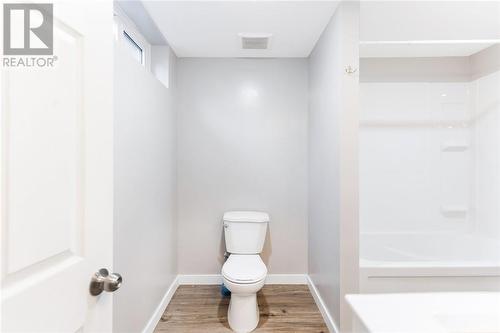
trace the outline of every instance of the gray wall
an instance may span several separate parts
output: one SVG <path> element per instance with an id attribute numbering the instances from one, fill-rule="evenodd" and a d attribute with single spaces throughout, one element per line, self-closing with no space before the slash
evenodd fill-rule
<path id="1" fill-rule="evenodd" d="M 350 312 L 344 298 L 345 293 L 357 292 L 358 260 L 358 208 L 357 159 L 358 145 L 358 75 L 348 75 L 343 71 L 346 66 L 358 67 L 358 33 L 359 3 L 347 2 L 339 5 L 332 19 L 320 38 L 309 59 L 309 85 L 310 89 L 309 120 L 309 275 L 337 326 L 344 332 L 350 331 Z"/>
<path id="2" fill-rule="evenodd" d="M 237 59 L 183 58 L 178 60 L 178 82 L 179 100 L 178 129 L 178 250 L 179 274 L 219 274 L 223 263 L 224 243 L 221 220 L 224 210 L 259 210 L 269 212 L 271 219 L 266 244 L 262 255 L 270 273 L 307 273 L 307 59 Z"/>
<path id="3" fill-rule="evenodd" d="M 115 106 L 114 153 L 114 270 L 124 276 L 124 284 L 114 295 L 114 332 L 138 332 L 142 331 L 176 275 L 176 223 L 175 219 L 176 203 L 175 123 L 174 92 L 172 86 L 168 89 L 118 46 L 115 50 L 115 68 L 114 100 Z M 171 54 L 171 75 L 175 66 L 175 55 Z"/>

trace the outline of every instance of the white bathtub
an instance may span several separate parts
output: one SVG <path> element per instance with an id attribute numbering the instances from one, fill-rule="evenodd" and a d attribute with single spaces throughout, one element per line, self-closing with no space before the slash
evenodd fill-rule
<path id="1" fill-rule="evenodd" d="M 493 239 L 467 234 L 434 233 L 362 233 L 360 241 L 360 291 L 364 293 L 391 292 L 454 291 L 500 291 L 500 242 Z"/>

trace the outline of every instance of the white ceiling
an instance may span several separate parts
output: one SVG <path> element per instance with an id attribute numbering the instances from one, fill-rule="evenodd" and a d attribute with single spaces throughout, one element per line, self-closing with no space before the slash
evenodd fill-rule
<path id="1" fill-rule="evenodd" d="M 360 57 L 432 57 L 455 56 L 469 56 L 500 41 L 500 2 L 496 1 L 362 1 L 360 8 Z"/>
<path id="2" fill-rule="evenodd" d="M 310 53 L 337 6 L 339 1 L 272 1 L 268 0 L 194 1 L 146 0 L 143 4 L 161 33 L 179 57 L 307 57 Z M 360 30 L 360 56 L 365 57 L 417 57 L 468 56 L 500 41 L 500 1 L 361 1 Z M 240 33 L 272 34 L 269 50 L 244 50 L 241 46 Z"/>
<path id="3" fill-rule="evenodd" d="M 308 57 L 313 48 L 338 5 L 338 1 L 261 1 L 143 1 L 144 6 L 159 29 L 175 52 L 180 57 Z M 242 50 L 239 33 L 272 33 L 269 50 Z"/>
<path id="4" fill-rule="evenodd" d="M 500 1 L 362 1 L 360 8 L 360 40 L 365 41 L 395 41 L 444 40 L 483 40 L 500 39 Z"/>

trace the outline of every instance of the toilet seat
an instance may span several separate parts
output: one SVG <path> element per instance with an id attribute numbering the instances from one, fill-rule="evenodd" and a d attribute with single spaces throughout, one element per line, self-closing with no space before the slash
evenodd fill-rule
<path id="1" fill-rule="evenodd" d="M 241 284 L 252 284 L 265 279 L 267 273 L 267 269 L 259 254 L 249 255 L 245 255 L 231 254 L 225 263 L 222 268 L 222 275 L 228 280 L 234 283 Z"/>

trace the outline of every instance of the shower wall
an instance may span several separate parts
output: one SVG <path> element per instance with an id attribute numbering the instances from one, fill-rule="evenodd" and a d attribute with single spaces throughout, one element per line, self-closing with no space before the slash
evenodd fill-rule
<path id="1" fill-rule="evenodd" d="M 490 237 L 500 237 L 500 228 L 498 208 L 500 139 L 499 134 L 499 94 L 500 46 L 494 46 L 470 57 L 436 58 L 402 58 L 362 59 L 361 67 L 360 99 L 361 103 L 360 140 L 360 224 L 362 232 L 474 232 Z"/>
<path id="2" fill-rule="evenodd" d="M 470 85 L 465 82 L 449 82 L 437 83 L 417 82 L 377 83 L 361 83 L 360 179 L 362 232 L 464 231 L 470 228 L 470 213 L 472 174 L 471 130 L 468 121 L 471 116 L 471 108 Z"/>
<path id="3" fill-rule="evenodd" d="M 362 59 L 360 69 L 360 114 L 360 290 L 364 293 L 397 292 L 468 291 L 498 291 L 500 284 L 500 261 L 498 244 L 500 239 L 499 201 L 500 139 L 499 97 L 500 83 L 500 46 L 494 46 L 468 57 L 410 58 L 380 58 Z"/>
<path id="4" fill-rule="evenodd" d="M 471 132 L 474 157 L 474 184 L 473 188 L 474 194 L 473 200 L 474 214 L 474 229 L 483 235 L 500 239 L 500 216 L 499 212 L 500 202 L 499 184 L 500 180 L 499 172 L 500 168 L 500 105 L 499 100 L 500 96 L 500 72 L 498 71 L 473 81 L 470 85 L 471 94 L 474 99 Z"/>

